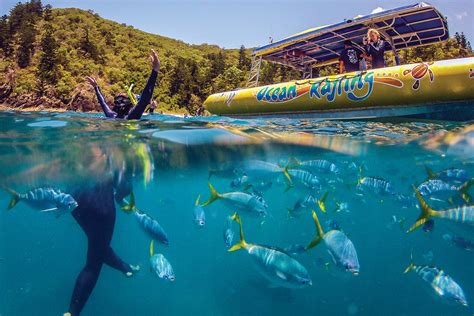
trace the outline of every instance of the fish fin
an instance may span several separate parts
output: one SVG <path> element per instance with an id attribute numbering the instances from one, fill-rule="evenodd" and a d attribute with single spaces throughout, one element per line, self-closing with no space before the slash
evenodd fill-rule
<path id="1" fill-rule="evenodd" d="M 135 204 L 135 198 L 133 190 L 130 195 L 130 200 L 129 202 L 124 204 L 121 208 L 121 210 L 127 213 L 135 212 L 137 210 Z"/>
<path id="2" fill-rule="evenodd" d="M 19 194 L 13 190 L 11 189 L 5 188 L 5 189 L 8 193 L 12 195 L 12 197 L 8 205 L 7 210 L 9 210 L 13 208 L 20 200 Z"/>
<path id="3" fill-rule="evenodd" d="M 149 248 L 150 256 L 151 258 L 154 254 L 154 241 L 152 238 L 150 245 L 150 250 Z"/>
<path id="4" fill-rule="evenodd" d="M 425 169 L 428 175 L 428 179 L 432 179 L 436 177 L 436 175 L 432 170 L 432 169 L 425 165 Z"/>
<path id="5" fill-rule="evenodd" d="M 202 206 L 204 207 L 211 204 L 212 203 L 216 200 L 220 198 L 221 196 L 215 189 L 211 183 L 209 181 L 208 184 L 210 191 L 211 195 L 209 199 L 200 206 Z"/>
<path id="6" fill-rule="evenodd" d="M 288 181 L 288 183 L 291 187 L 292 183 L 292 180 L 290 174 L 288 173 L 289 163 L 282 169 L 283 173 L 287 179 Z"/>
<path id="7" fill-rule="evenodd" d="M 235 213 L 231 218 L 231 219 L 239 224 L 240 230 L 240 241 L 229 249 L 228 252 L 232 252 L 238 250 L 242 248 L 246 249 L 248 245 L 245 240 L 243 232 L 242 223 L 240 216 L 239 217 L 238 213 Z"/>
<path id="8" fill-rule="evenodd" d="M 404 271 L 405 274 L 411 271 L 415 268 L 415 266 L 413 262 L 413 247 L 410 254 L 410 263 Z"/>
<path id="9" fill-rule="evenodd" d="M 195 202 L 195 206 L 198 206 L 199 204 L 200 199 L 201 195 L 198 195 L 198 196 Z"/>
<path id="10" fill-rule="evenodd" d="M 38 211 L 42 213 L 47 212 L 52 212 L 58 210 L 58 209 L 56 206 L 55 208 L 51 208 Z"/>
<path id="11" fill-rule="evenodd" d="M 424 224 L 427 220 L 434 216 L 436 216 L 436 211 L 431 208 L 423 198 L 421 194 L 415 186 L 413 186 L 413 190 L 414 189 L 421 208 L 421 213 L 415 223 L 410 227 L 406 233 L 410 233 L 420 226 Z"/>
<path id="12" fill-rule="evenodd" d="M 329 192 L 327 191 L 322 197 L 322 198 L 317 200 L 317 203 L 320 209 L 323 213 L 327 213 L 325 203 L 325 201 L 327 197 Z"/>
<path id="13" fill-rule="evenodd" d="M 320 224 L 319 220 L 315 211 L 313 209 L 312 212 L 312 216 L 316 226 L 317 231 L 317 235 L 316 236 L 310 243 L 306 248 L 306 250 L 309 250 L 313 248 L 319 244 L 322 239 L 324 235 L 324 233 Z"/>
<path id="14" fill-rule="evenodd" d="M 470 203 L 472 199 L 468 192 L 471 187 L 474 183 L 474 179 L 470 179 L 472 180 L 469 180 L 460 186 L 458 189 L 461 194 L 462 198 L 468 203 Z"/>
<path id="15" fill-rule="evenodd" d="M 298 159 L 294 157 L 290 157 L 288 162 L 288 166 L 291 168 L 297 167 L 301 165 L 301 163 Z"/>
<path id="16" fill-rule="evenodd" d="M 276 271 L 276 274 L 280 279 L 287 280 L 286 274 L 285 276 L 281 271 Z"/>

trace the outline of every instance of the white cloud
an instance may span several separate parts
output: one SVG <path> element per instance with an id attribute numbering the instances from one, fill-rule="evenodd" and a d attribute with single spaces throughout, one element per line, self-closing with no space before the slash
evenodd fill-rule
<path id="1" fill-rule="evenodd" d="M 460 13 L 455 15 L 456 19 L 461 20 L 469 15 L 468 14 L 466 11 L 464 11 Z"/>
<path id="2" fill-rule="evenodd" d="M 379 13 L 384 11 L 386 10 L 381 7 L 378 7 L 374 9 L 371 13 L 372 14 L 374 14 Z"/>

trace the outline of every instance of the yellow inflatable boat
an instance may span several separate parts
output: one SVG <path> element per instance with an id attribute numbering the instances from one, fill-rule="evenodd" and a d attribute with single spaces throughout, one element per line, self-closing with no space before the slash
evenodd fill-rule
<path id="1" fill-rule="evenodd" d="M 465 119 L 474 114 L 474 58 L 468 58 L 397 66 L 351 73 L 329 77 L 313 78 L 314 69 L 319 66 L 338 62 L 338 52 L 343 51 L 343 42 L 348 38 L 361 47 L 362 39 L 369 28 L 377 28 L 390 45 L 398 64 L 397 50 L 406 47 L 415 47 L 445 40 L 449 37 L 445 18 L 433 7 L 424 3 L 415 5 L 355 18 L 335 25 L 312 29 L 280 41 L 256 49 L 253 54 L 253 63 L 248 82 L 248 88 L 210 95 L 204 104 L 207 110 L 213 114 L 237 117 L 271 117 L 352 118 L 364 118 L 442 114 L 442 118 L 455 119 Z M 258 87 L 260 64 L 262 59 L 287 65 L 302 72 L 305 79 L 272 85 Z"/>

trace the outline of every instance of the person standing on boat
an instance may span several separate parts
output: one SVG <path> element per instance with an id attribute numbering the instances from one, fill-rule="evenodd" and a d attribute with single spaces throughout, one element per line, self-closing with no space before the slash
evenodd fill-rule
<path id="1" fill-rule="evenodd" d="M 345 40 L 344 43 L 344 50 L 341 52 L 339 60 L 340 68 L 340 73 L 352 72 L 360 70 L 360 63 L 363 58 L 363 53 L 360 49 L 356 48 L 351 40 Z"/>
<path id="2" fill-rule="evenodd" d="M 384 54 L 386 49 L 386 41 L 382 40 L 379 32 L 375 29 L 369 29 L 366 38 L 364 38 L 365 49 L 367 54 L 368 59 L 372 61 L 372 69 L 382 68 L 386 67 L 385 66 Z"/>
<path id="3" fill-rule="evenodd" d="M 157 56 L 156 52 L 152 49 L 150 59 L 152 66 L 152 72 L 136 106 L 133 107 L 132 101 L 128 95 L 124 93 L 117 95 L 114 99 L 114 105 L 111 110 L 105 100 L 94 77 L 86 77 L 86 79 L 94 89 L 98 100 L 106 117 L 109 118 L 116 118 L 121 119 L 136 120 L 140 119 L 148 104 L 150 103 L 160 67 L 160 61 Z"/>

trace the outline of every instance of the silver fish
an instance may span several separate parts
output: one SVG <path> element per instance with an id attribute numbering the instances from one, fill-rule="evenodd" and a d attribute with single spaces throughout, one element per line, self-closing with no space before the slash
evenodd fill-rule
<path id="1" fill-rule="evenodd" d="M 231 217 L 227 217 L 223 231 L 223 236 L 226 247 L 229 248 L 231 247 L 233 242 L 234 236 L 234 232 L 232 228 L 232 225 L 233 221 Z"/>
<path id="2" fill-rule="evenodd" d="M 291 217 L 298 217 L 307 212 L 309 212 L 313 209 L 316 204 L 316 199 L 311 195 L 306 195 L 305 197 L 298 199 L 293 207 L 294 208 L 288 208 L 288 216 Z"/>
<path id="3" fill-rule="evenodd" d="M 152 239 L 157 241 L 165 245 L 169 245 L 169 242 L 167 234 L 157 220 L 156 220 L 149 215 L 135 208 L 134 216 L 140 226 Z"/>
<path id="4" fill-rule="evenodd" d="M 430 179 L 434 179 L 435 178 L 446 181 L 455 180 L 455 181 L 464 182 L 469 180 L 470 178 L 468 173 L 466 170 L 457 168 L 451 168 L 443 170 L 437 173 L 434 173 L 430 168 L 426 167 L 426 169 Z"/>
<path id="5" fill-rule="evenodd" d="M 258 160 L 248 160 L 243 163 L 243 168 L 245 175 L 249 177 L 249 182 L 253 182 L 270 181 L 274 180 L 278 175 L 283 174 L 286 178 L 290 184 L 292 180 L 288 172 L 288 167 L 281 167 L 276 164 L 264 161 Z"/>
<path id="6" fill-rule="evenodd" d="M 358 188 L 361 189 L 368 189 L 378 194 L 395 194 L 392 184 L 388 181 L 384 179 L 376 177 L 364 177 L 358 180 Z"/>
<path id="7" fill-rule="evenodd" d="M 318 178 L 310 172 L 303 170 L 293 169 L 289 169 L 288 172 L 292 179 L 293 184 L 289 184 L 289 188 L 293 186 L 298 186 L 303 188 L 312 190 L 320 187 L 320 182 Z"/>
<path id="8" fill-rule="evenodd" d="M 203 207 L 208 205 L 219 199 L 223 201 L 229 208 L 233 208 L 242 211 L 249 213 L 247 214 L 255 215 L 263 217 L 266 216 L 268 206 L 262 197 L 243 192 L 229 192 L 221 194 L 217 192 L 210 182 L 208 183 L 211 194 L 211 196 L 206 202 L 202 204 Z"/>
<path id="9" fill-rule="evenodd" d="M 448 275 L 442 270 L 436 267 L 432 266 L 418 266 L 410 262 L 410 265 L 405 269 L 404 273 L 409 273 L 407 272 L 413 271 L 427 283 L 431 286 L 436 293 L 438 295 L 444 299 L 449 302 L 454 302 L 460 304 L 464 306 L 468 306 L 468 304 L 464 293 L 461 287 Z"/>
<path id="10" fill-rule="evenodd" d="M 8 206 L 8 210 L 12 209 L 18 202 L 23 201 L 29 206 L 41 212 L 51 212 L 59 216 L 66 213 L 72 212 L 79 205 L 70 194 L 64 193 L 57 189 L 49 187 L 42 187 L 33 189 L 25 193 L 18 193 L 9 189 L 6 190 L 13 196 Z"/>
<path id="11" fill-rule="evenodd" d="M 206 220 L 205 213 L 203 207 L 199 204 L 200 196 L 201 195 L 199 195 L 195 203 L 194 212 L 194 221 L 197 226 L 202 228 L 203 227 L 204 227 Z"/>
<path id="12" fill-rule="evenodd" d="M 308 250 L 313 248 L 319 244 L 321 240 L 323 240 L 333 261 L 338 268 L 344 271 L 350 272 L 354 275 L 359 275 L 360 267 L 356 250 L 351 240 L 342 232 L 338 230 L 332 230 L 324 234 L 315 211 L 312 212 L 314 222 L 315 222 L 317 230 L 317 235 L 307 247 Z"/>
<path id="13" fill-rule="evenodd" d="M 313 173 L 320 172 L 327 173 L 331 173 L 338 174 L 339 172 L 339 168 L 333 163 L 327 160 L 321 159 L 304 161 L 302 162 L 295 158 L 291 158 L 290 160 L 290 164 L 292 168 L 297 167 L 295 168 L 303 169 L 309 171 Z"/>
<path id="14" fill-rule="evenodd" d="M 457 191 L 458 187 L 454 185 L 448 183 L 442 180 L 436 179 L 431 179 L 426 181 L 419 185 L 417 189 L 422 195 L 422 196 L 426 196 L 431 195 L 438 192 L 449 191 Z"/>
<path id="15" fill-rule="evenodd" d="M 154 242 L 152 239 L 150 246 L 150 269 L 155 273 L 157 277 L 171 282 L 175 281 L 175 275 L 172 267 L 168 260 L 167 260 L 163 254 L 154 254 Z"/>
<path id="16" fill-rule="evenodd" d="M 435 210 L 430 207 L 424 199 L 420 192 L 414 187 L 415 193 L 421 208 L 421 213 L 415 223 L 411 226 L 407 232 L 408 233 L 412 232 L 418 227 L 424 224 L 431 219 L 439 219 L 447 221 L 452 223 L 456 223 L 469 228 L 472 229 L 474 228 L 474 205 L 466 205 L 452 208 L 440 211 Z"/>
<path id="17" fill-rule="evenodd" d="M 262 275 L 275 286 L 279 286 L 289 288 L 304 288 L 312 285 L 311 277 L 305 267 L 295 259 L 283 251 L 276 248 L 253 244 L 248 244 L 244 238 L 242 226 L 242 222 L 238 214 L 233 214 L 232 219 L 238 223 L 240 227 L 240 242 L 227 251 L 232 252 L 241 249 L 245 249 L 250 257 L 251 257 L 258 271 Z"/>

